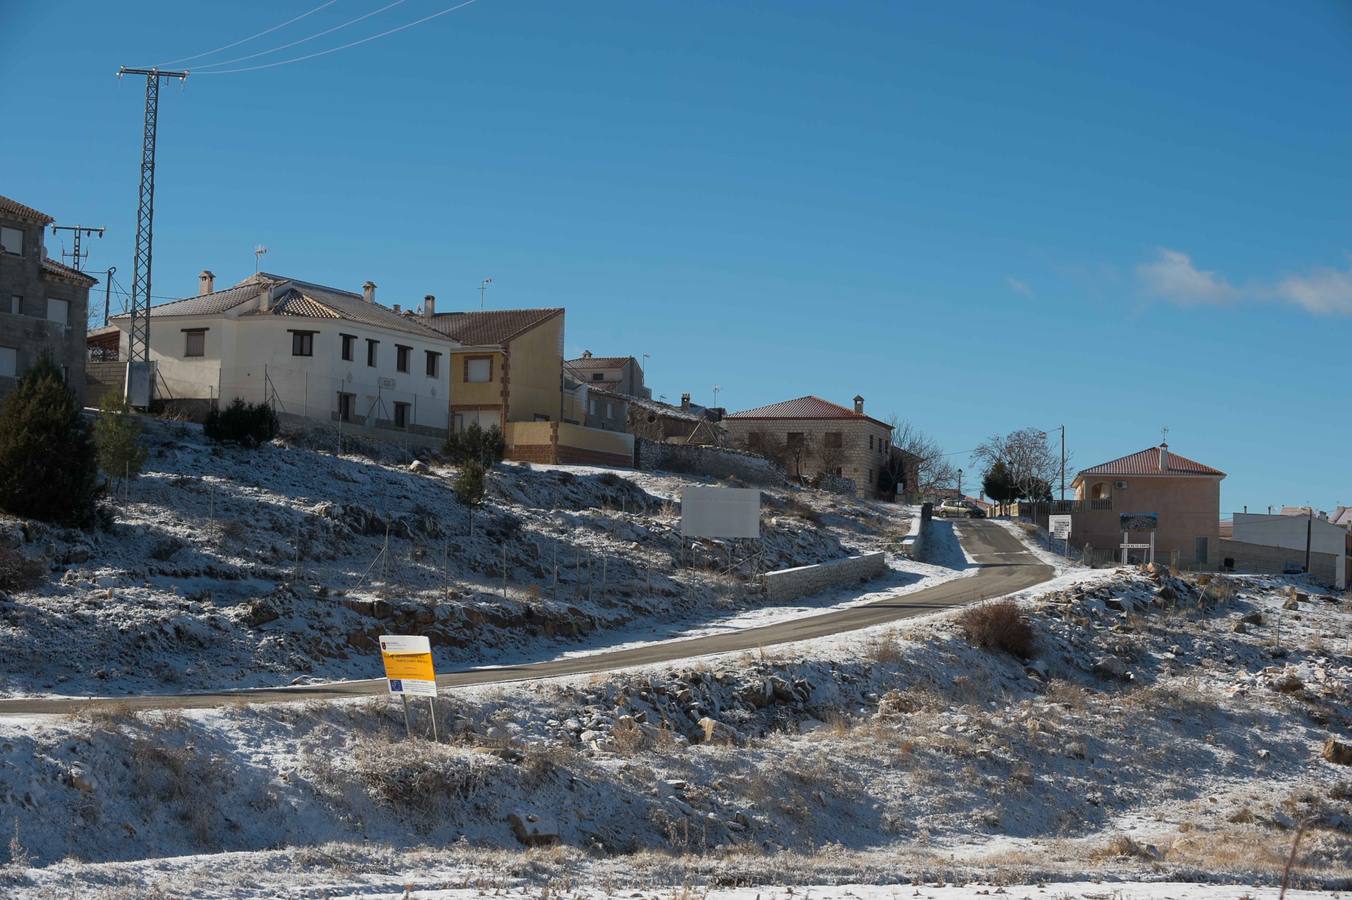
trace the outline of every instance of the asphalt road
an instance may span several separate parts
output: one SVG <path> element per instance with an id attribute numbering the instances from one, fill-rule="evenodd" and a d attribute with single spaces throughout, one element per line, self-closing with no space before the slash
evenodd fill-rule
<path id="1" fill-rule="evenodd" d="M 579 675 L 684 660 L 707 655 L 748 650 L 833 635 L 1013 593 L 1049 579 L 1053 571 L 1033 555 L 1021 541 L 996 523 L 983 520 L 957 520 L 954 524 L 963 545 L 979 569 L 975 575 L 946 582 L 933 587 L 844 609 L 754 628 L 529 664 L 468 669 L 439 675 L 438 684 L 442 688 Z M 179 694 L 78 698 L 40 698 L 0 700 L 0 716 L 67 713 L 102 706 L 136 709 L 202 708 L 232 704 L 337 699 L 386 693 L 384 678 L 282 687 Z"/>

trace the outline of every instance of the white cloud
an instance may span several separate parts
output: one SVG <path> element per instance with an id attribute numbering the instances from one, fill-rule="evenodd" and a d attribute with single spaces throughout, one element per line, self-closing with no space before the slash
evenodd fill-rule
<path id="1" fill-rule="evenodd" d="M 1292 275 L 1284 279 L 1277 285 L 1276 294 L 1279 299 L 1296 304 L 1314 314 L 1339 314 L 1352 315 L 1352 268 L 1341 270 L 1325 268 L 1316 270 L 1308 275 Z"/>
<path id="2" fill-rule="evenodd" d="M 1203 270 L 1196 267 L 1189 256 L 1179 251 L 1160 247 L 1154 259 L 1137 267 L 1137 275 L 1148 291 L 1156 295 L 1184 305 L 1205 304 L 1225 304 L 1237 298 L 1240 293 L 1224 279 L 1213 271 Z"/>
<path id="3" fill-rule="evenodd" d="M 1026 283 L 1012 276 L 1006 275 L 1006 283 L 1011 289 L 1017 293 L 1027 297 L 1032 297 L 1034 293 L 1031 287 Z"/>

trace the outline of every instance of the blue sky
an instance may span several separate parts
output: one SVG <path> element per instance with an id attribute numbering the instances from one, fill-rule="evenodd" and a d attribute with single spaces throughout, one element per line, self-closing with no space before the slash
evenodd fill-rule
<path id="1" fill-rule="evenodd" d="M 397 35 L 302 63 L 211 77 L 200 65 L 282 45 L 378 8 L 389 0 L 337 0 L 300 22 L 215 56 L 183 64 L 194 74 L 162 91 L 154 286 L 160 296 L 191 293 L 204 266 L 228 284 L 252 273 L 254 245 L 267 244 L 266 269 L 354 289 L 372 278 L 384 302 L 416 305 L 430 291 L 441 309 L 477 308 L 479 280 L 491 275 L 490 306 L 566 305 L 569 353 L 651 354 L 650 384 L 672 399 L 683 391 L 739 409 L 810 393 L 844 403 L 860 392 L 873 415 L 906 417 L 958 452 L 996 431 L 1066 424 L 1076 464 L 1088 466 L 1156 443 L 1165 424 L 1175 451 L 1226 470 L 1222 507 L 1352 503 L 1347 464 L 1352 429 L 1345 389 L 1352 327 L 1352 3 L 1198 3 L 608 2 L 481 1 Z M 220 46 L 312 9 L 320 0 L 110 3 L 0 0 L 0 74 L 6 84 L 0 191 L 68 221 L 108 227 L 87 265 L 130 278 L 144 80 L 114 78 L 117 65 L 154 65 Z M 283 52 L 217 68 L 244 67 L 335 46 L 446 9 L 451 0 L 407 0 L 358 24 Z"/>

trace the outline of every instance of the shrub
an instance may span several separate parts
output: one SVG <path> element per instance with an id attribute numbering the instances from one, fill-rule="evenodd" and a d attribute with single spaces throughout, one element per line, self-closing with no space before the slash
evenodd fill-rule
<path id="1" fill-rule="evenodd" d="M 280 429 L 276 413 L 265 403 L 252 404 L 237 398 L 224 409 L 213 409 L 206 416 L 203 427 L 207 437 L 214 441 L 235 443 L 247 447 L 254 447 L 272 440 Z"/>
<path id="2" fill-rule="evenodd" d="M 140 445 L 141 424 L 126 401 L 114 391 L 110 391 L 100 402 L 100 415 L 94 426 L 94 436 L 100 466 L 106 474 L 113 478 L 129 479 L 138 476 L 147 456 L 147 450 Z"/>
<path id="3" fill-rule="evenodd" d="M 451 433 L 444 446 L 443 452 L 452 464 L 461 465 L 471 462 L 476 462 L 484 468 L 489 468 L 502 460 L 505 452 L 505 442 L 502 431 L 497 425 L 485 430 L 476 423 L 463 430 Z"/>
<path id="4" fill-rule="evenodd" d="M 970 607 L 961 614 L 959 622 L 967 639 L 975 645 L 987 649 L 1002 650 L 1020 658 L 1027 659 L 1033 655 L 1034 634 L 1032 628 L 1024 614 L 1013 600 L 1006 599 Z"/>
<path id="5" fill-rule="evenodd" d="M 468 508 L 472 509 L 482 504 L 486 491 L 484 466 L 471 460 L 463 465 L 454 483 L 454 491 L 459 502 Z"/>
<path id="6" fill-rule="evenodd" d="M 0 590 L 9 591 L 18 591 L 36 587 L 42 579 L 46 567 L 41 562 L 27 559 L 18 551 L 8 547 L 0 546 Z"/>
<path id="7" fill-rule="evenodd" d="M 61 372 L 49 358 L 44 358 L 25 372 L 17 387 L 0 408 L 0 508 L 18 516 L 27 516 L 70 526 L 86 527 L 95 521 L 99 494 L 96 449 L 74 393 L 65 385 Z"/>

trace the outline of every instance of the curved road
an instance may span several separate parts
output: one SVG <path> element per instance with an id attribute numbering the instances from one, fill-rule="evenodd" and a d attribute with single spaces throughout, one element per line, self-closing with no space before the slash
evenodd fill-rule
<path id="1" fill-rule="evenodd" d="M 983 520 L 961 520 L 955 523 L 961 542 L 980 570 L 973 576 L 953 580 L 925 589 L 844 609 L 749 629 L 528 664 L 470 669 L 437 676 L 442 688 L 587 674 L 752 649 L 833 635 L 1013 593 L 1050 579 L 1053 570 L 1037 559 L 1019 539 L 996 523 Z M 0 700 L 0 716 L 67 713 L 99 706 L 115 706 L 122 709 L 201 708 L 232 704 L 337 699 L 386 693 L 384 678 L 282 687 L 182 694 L 84 698 L 39 698 Z"/>

